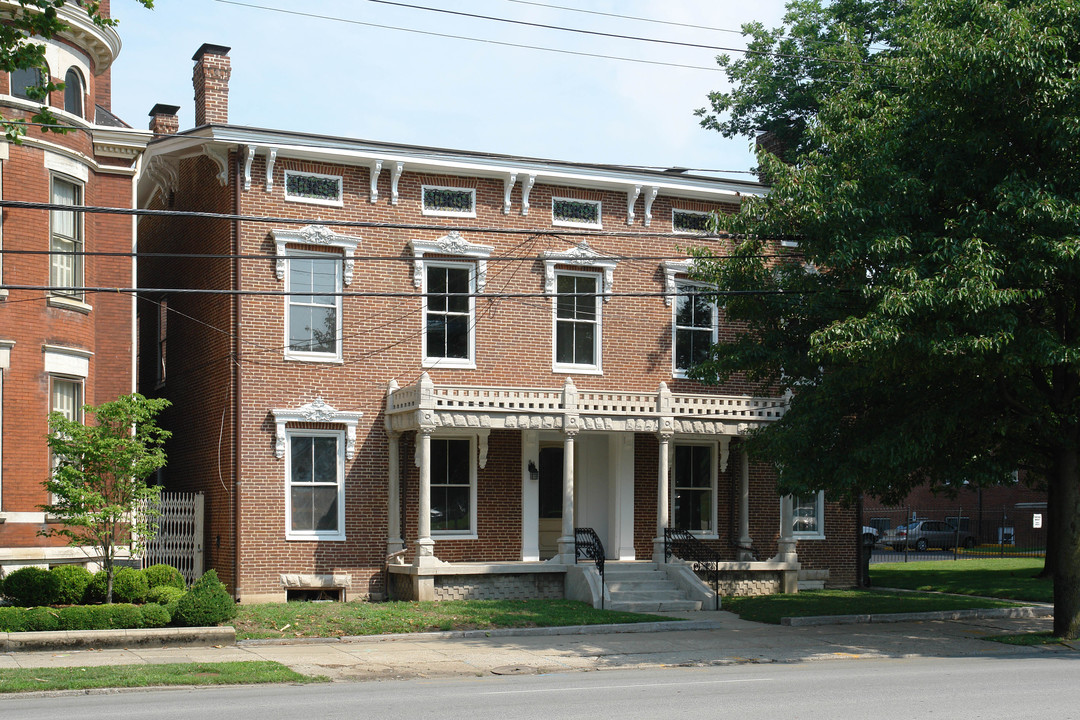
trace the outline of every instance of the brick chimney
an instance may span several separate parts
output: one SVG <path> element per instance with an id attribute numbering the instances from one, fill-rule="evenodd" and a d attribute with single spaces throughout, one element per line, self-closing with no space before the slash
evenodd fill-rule
<path id="1" fill-rule="evenodd" d="M 195 62 L 193 74 L 193 81 L 195 96 L 195 126 L 228 123 L 228 84 L 231 73 L 231 64 L 228 54 L 230 47 L 208 44 L 203 44 L 192 58 Z"/>
<path id="2" fill-rule="evenodd" d="M 149 113 L 150 119 L 149 128 L 155 135 L 173 134 L 177 133 L 179 128 L 179 123 L 178 114 L 179 106 L 168 105 L 159 103 L 154 106 Z"/>

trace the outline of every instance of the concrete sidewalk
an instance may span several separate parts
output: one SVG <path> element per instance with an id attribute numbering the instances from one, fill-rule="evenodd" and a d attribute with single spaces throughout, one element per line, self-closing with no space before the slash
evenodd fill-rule
<path id="1" fill-rule="evenodd" d="M 775 662 L 799 662 L 862 658 L 1037 656 L 1049 653 L 1073 653 L 1079 650 L 1063 646 L 1018 647 L 981 640 L 989 635 L 1051 630 L 1053 619 L 1041 617 L 906 622 L 883 624 L 788 627 L 745 622 L 730 612 L 670 613 L 696 621 L 691 629 L 680 623 L 658 623 L 648 632 L 607 632 L 586 629 L 574 634 L 553 634 L 554 630 L 517 634 L 480 632 L 464 637 L 459 633 L 428 633 L 314 641 L 242 641 L 234 646 L 84 650 L 64 652 L 13 652 L 0 654 L 0 669 L 22 667 L 68 667 L 156 663 L 273 660 L 304 674 L 327 676 L 335 680 L 355 680 L 541 673 L 671 665 L 704 665 Z"/>

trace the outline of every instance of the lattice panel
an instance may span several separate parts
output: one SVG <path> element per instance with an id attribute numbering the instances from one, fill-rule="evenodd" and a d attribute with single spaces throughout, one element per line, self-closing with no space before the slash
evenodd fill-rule
<path id="1" fill-rule="evenodd" d="M 158 563 L 170 564 L 180 570 L 189 586 L 203 574 L 203 527 L 204 501 L 202 493 L 170 493 L 162 492 L 156 504 L 158 515 L 152 520 L 157 529 L 155 535 L 147 544 L 142 557 L 143 568 Z"/>

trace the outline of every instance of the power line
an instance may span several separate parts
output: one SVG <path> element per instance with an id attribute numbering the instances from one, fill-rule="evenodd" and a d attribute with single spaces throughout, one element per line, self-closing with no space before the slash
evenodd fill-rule
<path id="1" fill-rule="evenodd" d="M 0 255 L 48 256 L 59 255 L 70 257 L 129 257 L 141 259 L 192 259 L 269 260 L 294 259 L 298 255 L 290 254 L 279 255 L 274 253 L 260 254 L 229 254 L 162 252 L 28 250 L 5 249 L 0 248 Z M 682 261 L 693 260 L 695 256 L 688 254 L 677 254 L 649 256 L 606 254 L 602 258 L 620 261 L 633 262 L 664 261 Z M 335 253 L 327 252 L 327 259 L 352 260 L 356 262 L 394 261 L 412 264 L 418 260 L 415 256 L 394 255 L 346 256 Z M 706 259 L 725 259 L 742 258 L 765 259 L 790 257 L 796 253 L 763 253 L 751 255 L 711 254 Z M 507 255 L 482 258 L 487 262 L 533 262 L 546 259 L 538 255 L 522 256 Z M 476 259 L 470 256 L 466 259 L 471 261 Z"/>

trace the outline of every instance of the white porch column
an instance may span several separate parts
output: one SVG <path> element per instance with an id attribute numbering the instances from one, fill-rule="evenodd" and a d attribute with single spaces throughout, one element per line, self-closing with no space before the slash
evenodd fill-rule
<path id="1" fill-rule="evenodd" d="M 538 470 L 539 462 L 539 432 L 535 430 L 522 430 L 522 451 L 521 463 L 522 473 L 522 515 L 521 519 L 522 537 L 521 561 L 539 561 L 539 486 L 538 477 L 534 478 L 529 469 L 530 464 Z"/>
<path id="2" fill-rule="evenodd" d="M 573 564 L 575 551 L 574 484 L 574 467 L 575 439 L 578 431 L 574 429 L 564 429 L 563 484 L 563 502 L 562 535 L 558 540 L 558 551 L 564 563 Z"/>
<path id="3" fill-rule="evenodd" d="M 387 510 L 388 514 L 387 533 L 387 555 L 392 555 L 403 550 L 404 544 L 401 536 L 400 519 L 400 465 L 399 461 L 400 443 L 400 433 L 388 431 L 388 501 Z"/>
<path id="4" fill-rule="evenodd" d="M 416 543 L 416 552 L 415 565 L 420 566 L 430 565 L 438 562 L 434 556 L 434 543 L 431 537 L 430 522 L 431 448 L 431 438 L 434 428 L 428 427 L 421 427 L 417 432 L 417 451 L 419 463 L 418 536 Z"/>
<path id="5" fill-rule="evenodd" d="M 657 531 L 653 546 L 653 562 L 665 562 L 664 551 L 664 538 L 665 530 L 669 525 L 669 511 L 670 495 L 669 486 L 670 444 L 673 437 L 673 432 L 660 432 L 659 437 L 659 456 L 657 500 Z"/>
<path id="6" fill-rule="evenodd" d="M 749 532 L 749 459 L 745 450 L 740 447 L 740 475 L 738 521 L 738 540 L 739 548 L 737 552 L 737 558 L 741 561 L 753 561 L 753 555 L 751 550 L 752 542 Z"/>

